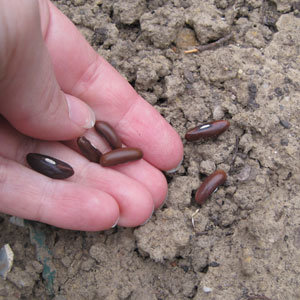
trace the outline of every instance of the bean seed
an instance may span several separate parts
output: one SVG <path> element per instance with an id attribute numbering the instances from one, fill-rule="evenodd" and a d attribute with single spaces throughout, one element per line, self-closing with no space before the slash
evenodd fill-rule
<path id="1" fill-rule="evenodd" d="M 88 139 L 83 136 L 77 139 L 77 144 L 81 152 L 86 158 L 92 162 L 99 163 L 100 158 L 102 154 L 99 150 L 92 145 Z"/>
<path id="2" fill-rule="evenodd" d="M 202 138 L 207 138 L 220 135 L 222 133 L 227 130 L 230 125 L 230 123 L 226 120 L 219 120 L 217 121 L 211 122 L 200 125 L 197 126 L 187 131 L 186 135 L 185 136 L 186 140 L 190 141 L 194 141 L 198 140 Z"/>
<path id="3" fill-rule="evenodd" d="M 122 143 L 119 137 L 113 128 L 107 123 L 102 121 L 98 121 L 95 125 L 95 129 L 100 135 L 104 137 L 113 149 L 121 148 L 122 147 Z"/>
<path id="4" fill-rule="evenodd" d="M 195 197 L 195 201 L 200 204 L 203 204 L 206 199 L 221 185 L 225 182 L 227 177 L 226 173 L 222 170 L 216 170 L 216 171 L 207 177 L 200 186 L 196 192 Z"/>
<path id="5" fill-rule="evenodd" d="M 36 153 L 31 153 L 27 154 L 26 159 L 31 168 L 36 171 L 44 175 L 54 179 L 65 179 L 73 175 L 74 171 L 72 167 L 66 163 L 62 161 L 52 157 Z"/>
<path id="6" fill-rule="evenodd" d="M 127 147 L 129 148 L 123 148 L 115 149 L 102 155 L 100 159 L 100 164 L 105 167 L 109 166 L 113 166 L 119 164 L 140 159 L 144 156 L 141 150 L 137 148 L 131 148 Z"/>

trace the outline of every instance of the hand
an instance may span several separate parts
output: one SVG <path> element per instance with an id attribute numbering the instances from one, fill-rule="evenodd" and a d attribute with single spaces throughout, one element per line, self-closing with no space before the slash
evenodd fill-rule
<path id="1" fill-rule="evenodd" d="M 125 79 L 91 48 L 69 20 L 47 0 L 0 0 L 0 115 L 0 141 L 0 211 L 9 214 L 54 225 L 59 227 L 80 230 L 101 230 L 108 229 L 116 223 L 122 226 L 136 226 L 144 223 L 163 202 L 167 194 L 167 184 L 164 176 L 160 170 L 167 170 L 176 167 L 182 158 L 183 148 L 179 136 L 151 105 L 138 96 Z M 142 148 L 145 159 L 111 168 L 105 168 L 90 162 L 77 152 L 73 141 L 61 143 L 56 141 L 70 140 L 84 134 L 101 150 L 107 151 L 106 144 L 92 129 L 95 119 L 109 122 L 116 130 L 125 145 Z M 26 164 L 25 157 L 31 151 L 55 157 L 69 163 L 74 169 L 75 175 L 65 180 L 51 179 L 32 170 Z"/>

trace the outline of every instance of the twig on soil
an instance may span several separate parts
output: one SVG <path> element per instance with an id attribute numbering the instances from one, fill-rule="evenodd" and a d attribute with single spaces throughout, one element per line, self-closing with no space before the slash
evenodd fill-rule
<path id="1" fill-rule="evenodd" d="M 271 300 L 271 299 L 263 295 L 255 295 L 251 296 L 248 296 L 247 300 Z"/>
<path id="2" fill-rule="evenodd" d="M 214 42 L 205 45 L 201 45 L 193 49 L 184 51 L 185 54 L 200 52 L 207 50 L 210 50 L 218 47 L 222 45 L 228 41 L 233 37 L 233 33 L 232 32 L 227 35 Z"/>

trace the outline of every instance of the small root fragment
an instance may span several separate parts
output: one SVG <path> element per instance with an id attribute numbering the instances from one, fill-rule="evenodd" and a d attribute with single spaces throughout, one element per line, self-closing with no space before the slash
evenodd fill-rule
<path id="1" fill-rule="evenodd" d="M 194 53 L 199 51 L 200 52 L 207 50 L 215 49 L 216 48 L 222 45 L 228 41 L 233 37 L 233 33 L 232 32 L 228 34 L 216 41 L 208 44 L 198 46 L 198 47 L 193 49 L 184 51 L 185 55 L 186 54 Z"/>
<path id="2" fill-rule="evenodd" d="M 194 218 L 198 213 L 200 209 L 199 208 L 192 214 L 191 219 L 191 220 L 193 228 L 195 228 L 194 219 Z"/>

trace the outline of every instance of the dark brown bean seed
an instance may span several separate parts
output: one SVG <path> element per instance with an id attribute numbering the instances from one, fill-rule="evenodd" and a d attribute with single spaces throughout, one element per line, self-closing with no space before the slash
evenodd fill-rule
<path id="1" fill-rule="evenodd" d="M 42 174 L 51 178 L 58 179 L 65 179 L 73 175 L 74 171 L 72 167 L 66 163 L 62 161 L 52 157 L 36 153 L 31 153 L 27 154 L 26 159 L 31 168 L 36 171 Z"/>
<path id="2" fill-rule="evenodd" d="M 86 158 L 92 162 L 99 163 L 100 158 L 102 154 L 99 150 L 92 145 L 88 139 L 83 136 L 77 139 L 77 144 L 81 152 Z"/>
<path id="3" fill-rule="evenodd" d="M 144 156 L 141 150 L 137 148 L 131 148 L 127 147 L 129 148 L 121 148 L 113 150 L 102 155 L 100 159 L 100 164 L 105 167 L 109 166 L 113 166 L 119 164 L 140 159 Z"/>
<path id="4" fill-rule="evenodd" d="M 195 201 L 200 204 L 203 204 L 206 199 L 221 185 L 225 182 L 227 177 L 226 173 L 222 170 L 216 170 L 216 171 L 206 178 L 198 189 L 195 196 Z"/>
<path id="5" fill-rule="evenodd" d="M 230 125 L 229 121 L 225 120 L 219 120 L 217 121 L 211 122 L 196 126 L 195 128 L 189 129 L 185 135 L 186 140 L 190 141 L 194 141 L 203 138 L 207 138 L 219 135 L 225 131 L 227 130 Z"/>
<path id="6" fill-rule="evenodd" d="M 97 123 L 96 121 L 95 127 L 96 131 L 107 140 L 107 141 L 113 149 L 121 148 L 122 147 L 122 143 L 119 137 L 113 128 L 107 123 L 102 121 L 98 121 Z"/>

